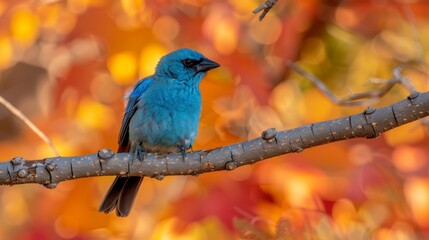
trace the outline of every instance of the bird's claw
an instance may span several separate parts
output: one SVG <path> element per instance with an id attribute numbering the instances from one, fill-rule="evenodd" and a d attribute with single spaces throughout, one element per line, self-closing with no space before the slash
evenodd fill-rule
<path id="1" fill-rule="evenodd" d="M 187 146 L 182 145 L 178 145 L 177 147 L 179 152 L 181 153 L 183 161 L 185 161 L 186 156 L 187 152 L 187 149 L 192 148 L 192 146 L 187 147 Z"/>
<path id="2" fill-rule="evenodd" d="M 186 150 L 185 150 L 180 153 L 182 153 L 182 157 L 183 161 L 185 161 L 186 155 Z"/>
<path id="3" fill-rule="evenodd" d="M 141 146 L 141 145 L 138 145 L 135 152 L 135 156 L 134 159 L 138 159 L 140 162 L 144 162 L 143 161 L 146 156 L 147 152 L 148 151 Z"/>

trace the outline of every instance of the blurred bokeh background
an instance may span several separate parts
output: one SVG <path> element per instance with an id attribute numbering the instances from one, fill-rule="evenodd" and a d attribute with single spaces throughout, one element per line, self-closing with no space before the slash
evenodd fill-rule
<path id="1" fill-rule="evenodd" d="M 292 72 L 284 64 L 292 60 L 318 77 L 339 97 L 380 87 L 369 82 L 371 78 L 390 79 L 394 66 L 404 65 L 403 73 L 419 91 L 428 91 L 429 33 L 429 2 L 425 0 L 280 0 L 261 23 L 252 12 L 263 0 L 151 0 L 0 0 L 0 94 L 27 115 L 52 141 L 62 156 L 89 154 L 105 147 L 115 150 L 124 106 L 123 94 L 140 78 L 151 74 L 159 58 L 170 51 L 184 47 L 194 48 L 223 66 L 210 72 L 201 84 L 203 111 L 199 133 L 194 149 L 209 149 L 256 137 L 266 128 L 286 129 L 361 112 L 367 106 L 353 107 L 339 106 L 331 102 L 307 80 Z M 358 139 L 335 143 L 271 159 L 233 171 L 204 174 L 198 177 L 168 177 L 161 181 L 146 178 L 130 217 L 124 218 L 98 213 L 96 209 L 114 177 L 102 177 L 63 182 L 53 191 L 38 185 L 6 186 L 0 188 L 0 239 L 313 239 L 424 239 L 429 237 L 429 192 L 428 129 L 418 121 L 388 132 L 373 140 Z M 50 147 L 4 107 L 0 107 L 0 152 L 3 162 L 18 155 L 30 160 L 54 156 Z M 406 97 L 408 92 L 398 85 L 373 106 L 384 106 Z"/>

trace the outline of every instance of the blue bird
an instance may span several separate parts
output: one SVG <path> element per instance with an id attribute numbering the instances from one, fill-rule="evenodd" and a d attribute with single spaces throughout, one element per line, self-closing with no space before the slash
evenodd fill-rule
<path id="1" fill-rule="evenodd" d="M 119 145 L 118 152 L 133 152 L 140 160 L 142 152 L 168 153 L 177 151 L 185 154 L 194 142 L 198 131 L 202 105 L 199 85 L 207 71 L 219 67 L 219 64 L 206 58 L 199 52 L 184 48 L 170 53 L 161 58 L 156 67 L 154 75 L 144 78 L 137 83 L 129 96 L 118 139 Z M 108 213 L 116 209 L 116 215 L 122 217 L 128 217 L 143 177 L 138 176 L 117 176 L 112 184 L 99 208 L 100 212 Z"/>

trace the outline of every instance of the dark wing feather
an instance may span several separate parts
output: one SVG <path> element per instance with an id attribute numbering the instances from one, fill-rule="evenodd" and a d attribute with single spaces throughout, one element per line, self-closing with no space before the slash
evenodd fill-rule
<path id="1" fill-rule="evenodd" d="M 130 121 L 134 114 L 137 109 L 137 104 L 139 100 L 141 95 L 146 91 L 153 81 L 153 79 L 151 76 L 141 80 L 137 83 L 132 91 L 128 97 L 128 101 L 122 123 L 118 139 L 119 148 L 118 146 L 118 152 L 127 152 L 130 150 L 129 135 L 129 125 Z"/>
<path id="2" fill-rule="evenodd" d="M 115 180 L 106 194 L 99 208 L 100 212 L 108 213 L 112 211 L 116 208 L 116 214 L 119 216 L 124 217 L 128 215 L 130 211 L 137 193 L 138 189 L 143 178 L 137 176 L 133 177 L 117 176 Z M 137 104 L 141 96 L 147 89 L 153 81 L 153 77 L 148 77 L 138 82 L 129 96 L 119 135 L 118 141 L 119 145 L 118 152 L 126 152 L 130 151 L 129 134 L 129 124 L 138 106 Z"/>

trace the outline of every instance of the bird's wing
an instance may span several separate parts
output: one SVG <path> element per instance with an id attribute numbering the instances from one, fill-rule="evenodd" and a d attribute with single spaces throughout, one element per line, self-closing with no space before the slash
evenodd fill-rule
<path id="1" fill-rule="evenodd" d="M 137 104 L 141 96 L 149 87 L 153 81 L 153 77 L 148 77 L 141 80 L 137 83 L 132 91 L 128 97 L 128 101 L 122 123 L 118 139 L 119 148 L 118 146 L 118 152 L 127 152 L 130 150 L 129 135 L 129 125 L 130 121 L 134 114 L 137 109 Z"/>

